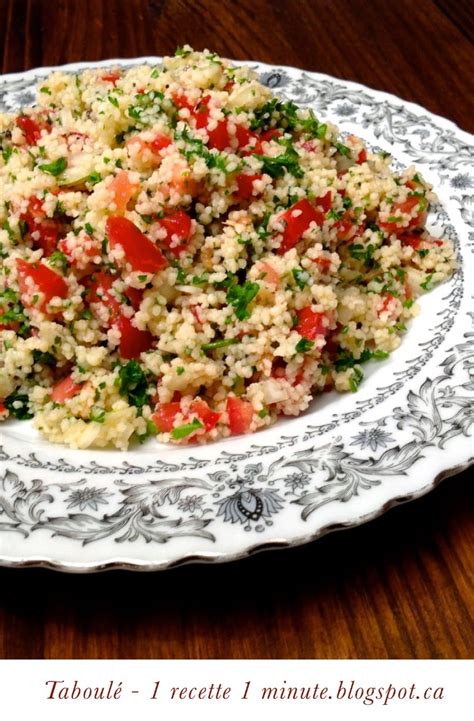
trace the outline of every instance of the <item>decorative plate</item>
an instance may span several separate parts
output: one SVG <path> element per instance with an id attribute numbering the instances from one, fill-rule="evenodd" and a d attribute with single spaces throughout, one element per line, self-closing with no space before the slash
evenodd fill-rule
<path id="1" fill-rule="evenodd" d="M 297 419 L 287 419 L 256 435 L 231 438 L 208 446 L 170 447 L 152 442 L 132 451 L 75 451 L 43 441 L 27 422 L 8 423 L 0 428 L 0 563 L 7 566 L 43 566 L 66 571 L 86 572 L 115 568 L 156 570 L 189 562 L 219 562 L 239 558 L 260 550 L 285 547 L 308 542 L 330 531 L 358 525 L 377 516 L 395 504 L 416 498 L 432 489 L 442 479 L 467 467 L 474 458 L 471 431 L 474 390 L 474 346 L 472 288 L 474 249 L 474 139 L 448 121 L 390 95 L 330 77 L 286 67 L 252 64 L 269 87 L 337 124 L 342 131 L 361 135 L 370 145 L 391 152 L 399 166 L 415 163 L 436 189 L 440 200 L 431 213 L 428 224 L 433 234 L 449 236 L 456 244 L 461 262 L 456 276 L 421 299 L 422 312 L 412 323 L 400 348 L 386 361 L 368 366 L 366 380 L 357 394 L 327 394 L 316 399 L 308 412 Z M 0 110 L 14 110 L 35 101 L 35 84 L 53 68 L 43 68 L 0 78 Z M 160 62 L 157 57 L 68 65 L 61 69 L 71 73 L 88 67 Z"/>

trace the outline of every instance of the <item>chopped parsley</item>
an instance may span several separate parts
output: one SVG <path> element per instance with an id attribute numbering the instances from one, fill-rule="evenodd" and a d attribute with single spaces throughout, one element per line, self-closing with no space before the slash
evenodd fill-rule
<path id="1" fill-rule="evenodd" d="M 369 244 L 365 246 L 359 243 L 349 245 L 349 253 L 351 257 L 357 260 L 362 261 L 369 266 L 373 264 L 373 254 L 375 250 L 375 246 L 373 244 Z"/>
<path id="2" fill-rule="evenodd" d="M 295 347 L 295 351 L 298 353 L 304 353 L 308 352 L 312 349 L 314 345 L 314 341 L 306 338 L 301 338 L 298 342 Z"/>
<path id="3" fill-rule="evenodd" d="M 350 389 L 353 393 L 357 391 L 362 380 L 364 376 L 363 371 L 359 368 L 354 368 L 351 378 L 349 380 L 349 385 Z"/>
<path id="4" fill-rule="evenodd" d="M 432 282 L 433 274 L 428 274 L 424 282 L 420 283 L 420 287 L 427 291 L 430 290 Z"/>
<path id="5" fill-rule="evenodd" d="M 201 345 L 202 350 L 206 352 L 214 350 L 231 346 L 239 343 L 240 341 L 235 338 L 231 339 L 224 339 L 211 342 Z"/>
<path id="6" fill-rule="evenodd" d="M 175 440 L 179 440 L 183 439 L 187 437 L 196 431 L 204 427 L 202 423 L 197 419 L 195 419 L 189 423 L 184 424 L 173 429 L 171 433 L 171 437 Z"/>
<path id="7" fill-rule="evenodd" d="M 226 298 L 227 302 L 234 307 L 236 317 L 240 320 L 244 320 L 250 318 L 250 313 L 248 309 L 249 305 L 259 292 L 260 287 L 258 283 L 247 281 L 242 285 L 232 285 L 228 290 Z"/>
<path id="8" fill-rule="evenodd" d="M 308 272 L 303 270 L 300 268 L 295 268 L 291 271 L 296 284 L 302 290 L 307 287 L 310 279 L 310 276 Z"/>
<path id="9" fill-rule="evenodd" d="M 260 160 L 262 163 L 262 171 L 274 178 L 283 177 L 286 171 L 297 178 L 303 177 L 304 173 L 303 169 L 299 166 L 299 154 L 290 146 L 288 146 L 286 152 L 275 157 L 266 156 L 254 153 L 253 156 Z"/>
<path id="10" fill-rule="evenodd" d="M 145 374 L 138 362 L 134 360 L 130 360 L 125 365 L 120 368 L 118 375 L 117 383 L 120 395 L 127 396 L 130 404 L 140 409 L 147 403 L 148 397 L 147 391 L 148 385 Z"/>
<path id="11" fill-rule="evenodd" d="M 33 414 L 29 411 L 29 400 L 28 395 L 24 394 L 13 393 L 5 398 L 4 405 L 8 409 L 9 413 L 19 420 L 27 420 L 33 418 Z"/>
<path id="12" fill-rule="evenodd" d="M 103 423 L 105 420 L 106 415 L 106 411 L 104 409 L 98 408 L 93 408 L 90 414 L 90 420 L 99 423 Z"/>
<path id="13" fill-rule="evenodd" d="M 61 157 L 56 160 L 52 162 L 47 164 L 43 164 L 38 166 L 40 170 L 56 177 L 63 173 L 67 166 L 67 161 L 65 157 Z"/>
<path id="14" fill-rule="evenodd" d="M 346 156 L 346 157 L 350 155 L 350 148 L 347 146 L 339 142 L 338 142 L 334 144 L 334 145 L 337 150 L 341 155 Z"/>
<path id="15" fill-rule="evenodd" d="M 55 356 L 49 352 L 43 352 L 34 348 L 33 353 L 33 359 L 35 363 L 39 363 L 50 367 L 54 367 L 57 362 Z"/>

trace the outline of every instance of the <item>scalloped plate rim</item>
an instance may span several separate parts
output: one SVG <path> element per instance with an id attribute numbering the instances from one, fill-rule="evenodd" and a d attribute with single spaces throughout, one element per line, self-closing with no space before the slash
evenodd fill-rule
<path id="1" fill-rule="evenodd" d="M 250 543 L 250 538 L 245 549 L 230 553 L 215 551 L 184 554 L 176 560 L 163 560 L 159 562 L 142 561 L 135 559 L 126 559 L 126 553 L 121 554 L 124 560 L 79 562 L 69 562 L 57 561 L 46 554 L 37 557 L 32 554 L 27 558 L 21 559 L 4 555 L 0 560 L 0 565 L 11 568 L 39 567 L 74 573 L 88 573 L 112 570 L 156 571 L 192 563 L 218 563 L 237 560 L 262 551 L 303 545 L 336 530 L 342 530 L 360 525 L 382 515 L 394 506 L 417 499 L 434 489 L 441 481 L 470 467 L 474 462 L 474 456 L 465 453 L 460 464 L 439 470 L 434 477 L 421 488 L 407 494 L 393 496 L 379 508 L 359 515 L 347 522 L 328 524 L 306 534 L 291 537 L 287 540 L 279 537 L 259 543 Z M 400 105 L 416 115 L 423 115 L 432 118 L 437 124 L 448 128 L 469 145 L 473 142 L 473 137 L 452 121 L 430 111 L 414 102 L 406 101 L 395 95 L 356 82 L 290 66 L 268 64 L 255 60 L 238 60 L 236 64 L 258 64 L 260 70 L 272 72 L 280 70 L 292 72 L 296 71 L 311 78 L 332 82 L 339 82 L 350 89 L 367 92 L 376 100 L 386 100 Z M 44 75 L 54 71 L 73 71 L 96 67 L 106 67 L 112 65 L 136 65 L 141 63 L 160 62 L 163 58 L 156 56 L 146 56 L 138 58 L 115 58 L 99 61 L 85 61 L 58 66 L 34 68 L 23 72 L 0 75 L 0 91 L 3 84 L 29 78 L 39 74 Z"/>

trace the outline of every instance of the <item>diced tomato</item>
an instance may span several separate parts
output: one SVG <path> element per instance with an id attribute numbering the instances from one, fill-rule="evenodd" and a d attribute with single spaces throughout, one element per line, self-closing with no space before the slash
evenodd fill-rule
<path id="1" fill-rule="evenodd" d="M 276 128 L 271 128 L 261 134 L 259 139 L 263 142 L 268 142 L 277 138 L 282 137 L 283 133 L 279 130 Z"/>
<path id="2" fill-rule="evenodd" d="M 122 76 L 117 72 L 112 72 L 102 75 L 100 79 L 103 81 L 112 83 L 115 86 L 120 78 Z"/>
<path id="3" fill-rule="evenodd" d="M 263 142 L 268 142 L 282 136 L 283 134 L 281 131 L 275 128 L 272 128 L 262 133 L 260 136 L 254 136 L 258 138 L 255 146 L 251 148 L 248 152 L 242 154 L 256 153 L 260 155 L 264 154 L 263 147 Z"/>
<path id="4" fill-rule="evenodd" d="M 150 147 L 153 152 L 158 153 L 163 149 L 169 146 L 173 142 L 169 136 L 162 133 L 158 133 L 150 143 Z"/>
<path id="5" fill-rule="evenodd" d="M 259 271 L 262 275 L 264 274 L 263 280 L 271 285 L 278 286 L 280 281 L 280 275 L 271 264 L 264 262 L 260 262 L 258 268 L 259 266 Z"/>
<path id="6" fill-rule="evenodd" d="M 331 259 L 327 257 L 321 256 L 314 259 L 313 258 L 313 262 L 317 264 L 320 270 L 320 272 L 324 273 L 328 273 L 330 269 L 331 265 Z"/>
<path id="7" fill-rule="evenodd" d="M 230 136 L 229 136 L 227 120 L 218 120 L 215 128 L 207 131 L 209 140 L 208 141 L 208 145 L 210 148 L 214 148 L 220 151 L 224 150 L 230 146 Z"/>
<path id="8" fill-rule="evenodd" d="M 364 148 L 359 151 L 357 159 L 357 163 L 360 164 L 366 162 L 367 158 L 367 152 L 365 148 Z"/>
<path id="9" fill-rule="evenodd" d="M 238 194 L 241 199 L 246 200 L 252 198 L 253 196 L 254 181 L 262 178 L 262 174 L 246 174 L 242 173 L 236 176 L 236 180 L 238 188 Z"/>
<path id="10" fill-rule="evenodd" d="M 4 415 L 8 413 L 8 411 L 6 407 L 3 402 L 4 401 L 0 401 L 0 415 Z"/>
<path id="11" fill-rule="evenodd" d="M 150 332 L 140 330 L 133 325 L 131 319 L 121 315 L 117 324 L 121 336 L 119 346 L 119 353 L 122 358 L 127 359 L 135 359 L 139 357 L 141 353 L 150 350 L 153 344 L 154 338 Z"/>
<path id="12" fill-rule="evenodd" d="M 167 403 L 162 403 L 158 405 L 155 412 L 151 417 L 159 432 L 171 432 L 173 429 L 176 417 L 181 410 L 181 406 L 179 402 L 171 402 Z"/>
<path id="13" fill-rule="evenodd" d="M 186 108 L 191 111 L 194 109 L 194 103 L 191 102 L 183 91 L 181 91 L 172 93 L 172 98 L 175 105 L 179 108 Z"/>
<path id="14" fill-rule="evenodd" d="M 195 414 L 204 425 L 204 431 L 209 432 L 216 426 L 222 414 L 211 410 L 206 402 L 196 398 L 191 404 L 190 411 Z"/>
<path id="15" fill-rule="evenodd" d="M 225 85 L 223 89 L 225 91 L 230 93 L 235 85 L 235 82 L 231 80 L 229 80 Z"/>
<path id="16" fill-rule="evenodd" d="M 186 241 L 188 240 L 191 234 L 192 223 L 189 215 L 183 210 L 177 210 L 176 212 L 164 216 L 159 222 L 161 226 L 166 227 L 167 235 L 163 242 L 165 243 L 173 255 L 178 256 L 187 249 Z M 176 239 L 183 242 L 176 243 Z M 172 239 L 174 235 L 176 238 Z"/>
<path id="17" fill-rule="evenodd" d="M 425 223 L 427 213 L 426 210 L 418 210 L 418 212 L 409 220 L 408 225 L 403 227 L 397 222 L 380 222 L 379 224 L 382 229 L 390 233 L 396 233 L 401 230 L 405 233 L 407 229 L 412 229 L 420 227 Z M 414 208 L 418 206 L 423 199 L 416 195 L 408 197 L 405 201 L 394 204 L 391 213 L 393 216 L 397 217 L 401 214 L 411 214 Z"/>
<path id="18" fill-rule="evenodd" d="M 352 238 L 357 232 L 358 227 L 353 221 L 350 215 L 347 212 L 341 219 L 336 221 L 334 225 L 336 229 L 337 235 L 338 240 L 344 241 Z"/>
<path id="19" fill-rule="evenodd" d="M 201 310 L 201 306 L 194 304 L 189 306 L 189 308 L 196 320 L 201 326 L 203 322 L 200 311 Z"/>
<path id="20" fill-rule="evenodd" d="M 409 246 L 415 249 L 418 249 L 423 239 L 422 239 L 421 235 L 413 234 L 405 234 L 400 236 L 400 240 L 402 245 Z"/>
<path id="21" fill-rule="evenodd" d="M 324 314 L 313 311 L 311 307 L 307 306 L 298 311 L 298 323 L 294 329 L 303 337 L 310 340 L 314 340 L 319 334 L 324 336 L 328 333 L 328 329 L 324 322 L 325 316 Z"/>
<path id="22" fill-rule="evenodd" d="M 393 295 L 389 293 L 385 294 L 381 303 L 378 309 L 378 313 L 379 315 L 387 311 L 388 310 L 391 303 L 394 299 Z"/>
<path id="23" fill-rule="evenodd" d="M 72 376 L 68 376 L 55 384 L 54 385 L 51 392 L 51 400 L 56 403 L 60 404 L 64 404 L 66 400 L 70 399 L 79 393 L 83 385 L 73 382 Z"/>
<path id="24" fill-rule="evenodd" d="M 197 106 L 193 109 L 192 114 L 195 120 L 196 126 L 197 129 L 205 128 L 208 123 L 210 110 L 209 112 L 208 104 L 210 100 L 210 96 L 204 96 Z"/>
<path id="25" fill-rule="evenodd" d="M 79 269 L 85 269 L 89 263 L 90 259 L 96 256 L 100 256 L 100 249 L 99 242 L 87 235 L 80 235 L 80 245 L 76 237 L 72 238 L 71 236 L 60 239 L 57 245 L 58 249 L 63 253 L 71 264 Z"/>
<path id="26" fill-rule="evenodd" d="M 21 214 L 21 219 L 26 223 L 34 249 L 42 249 L 45 256 L 50 256 L 57 248 L 58 237 L 61 229 L 61 225 L 58 220 L 52 218 L 48 218 L 44 210 L 42 201 L 38 198 L 34 196 L 30 198 L 27 212 Z"/>
<path id="27" fill-rule="evenodd" d="M 302 199 L 296 203 L 283 213 L 282 218 L 286 224 L 283 234 L 283 239 L 277 253 L 282 255 L 295 246 L 305 231 L 309 228 L 310 224 L 314 221 L 317 225 L 321 226 L 324 221 L 324 214 L 318 210 L 306 199 Z"/>
<path id="28" fill-rule="evenodd" d="M 143 290 L 129 287 L 124 291 L 124 295 L 129 299 L 134 310 L 138 310 L 143 299 Z"/>
<path id="29" fill-rule="evenodd" d="M 119 262 L 123 264 L 129 263 L 134 271 L 149 273 L 154 273 L 166 267 L 167 262 L 159 248 L 148 238 L 129 220 L 123 217 L 117 216 L 112 216 L 108 218 L 106 225 L 107 233 L 111 248 L 120 247 L 124 250 L 125 258 Z"/>
<path id="30" fill-rule="evenodd" d="M 254 413 L 252 404 L 249 402 L 233 396 L 228 396 L 226 405 L 229 422 L 229 427 L 232 434 L 242 434 L 249 431 L 253 418 Z"/>
<path id="31" fill-rule="evenodd" d="M 16 124 L 23 132 L 28 145 L 35 145 L 41 137 L 41 131 L 48 126 L 44 123 L 39 122 L 30 116 L 25 115 L 21 115 L 16 118 Z"/>
<path id="32" fill-rule="evenodd" d="M 68 293 L 68 287 L 67 283 L 63 277 L 42 263 L 34 264 L 29 263 L 21 259 L 17 259 L 16 261 L 21 298 L 24 305 L 28 307 L 35 307 L 44 312 L 48 303 L 55 297 L 66 298 Z M 33 296 L 39 292 L 43 294 L 43 300 L 38 304 L 33 304 Z M 32 286 L 29 285 L 29 278 L 32 282 Z"/>
<path id="33" fill-rule="evenodd" d="M 136 192 L 138 187 L 136 183 L 132 183 L 128 171 L 122 170 L 115 176 L 110 184 L 109 188 L 113 195 L 113 199 L 116 206 L 116 210 L 121 216 L 124 213 L 130 200 Z"/>
<path id="34" fill-rule="evenodd" d="M 121 314 L 121 306 L 120 302 L 115 295 L 111 291 L 113 284 L 117 277 L 103 272 L 94 274 L 94 281 L 90 286 L 88 298 L 89 303 L 103 303 L 107 308 L 109 312 L 109 319 L 110 323 L 117 321 Z"/>
<path id="35" fill-rule="evenodd" d="M 320 207 L 325 214 L 331 209 L 332 203 L 332 194 L 330 190 L 324 195 L 319 197 L 314 201 L 316 206 Z"/>

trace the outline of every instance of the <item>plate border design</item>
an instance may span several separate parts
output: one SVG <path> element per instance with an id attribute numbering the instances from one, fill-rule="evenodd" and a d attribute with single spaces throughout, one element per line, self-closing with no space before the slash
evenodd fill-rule
<path id="1" fill-rule="evenodd" d="M 274 445 L 251 445 L 244 453 L 223 452 L 213 460 L 190 457 L 186 463 L 156 463 L 143 466 L 126 462 L 114 467 L 92 461 L 77 467 L 64 460 L 43 461 L 34 454 L 11 454 L 0 444 L 0 534 L 23 534 L 24 539 L 40 529 L 82 544 L 99 543 L 109 537 L 122 544 L 139 540 L 163 545 L 178 537 L 195 538 L 215 543 L 217 525 L 221 533 L 237 530 L 249 532 L 238 551 L 192 552 L 159 560 L 63 561 L 52 558 L 0 558 L 0 565 L 15 567 L 35 566 L 70 572 L 91 572 L 115 569 L 154 571 L 194 562 L 221 562 L 241 558 L 264 550 L 301 545 L 335 530 L 357 526 L 382 514 L 395 505 L 415 499 L 436 487 L 443 479 L 462 471 L 474 462 L 471 444 L 460 441 L 470 435 L 474 394 L 474 332 L 465 332 L 462 341 L 451 347 L 438 366 L 444 370 L 437 377 L 425 377 L 415 393 L 412 382 L 442 344 L 463 303 L 463 273 L 461 267 L 451 284 L 434 337 L 424 344 L 423 353 L 394 374 L 398 377 L 368 400 L 355 402 L 353 411 L 332 415 L 333 420 L 317 427 L 307 424 L 306 431 L 294 436 L 282 436 Z M 259 69 L 263 83 L 331 117 L 340 112 L 339 125 L 344 117 L 371 131 L 374 142 L 395 143 L 412 161 L 427 164 L 458 194 L 450 196 L 473 243 L 474 195 L 470 196 L 469 174 L 459 172 L 474 156 L 471 137 L 452 123 L 410 103 L 355 83 L 297 69 L 250 62 Z M 303 534 L 295 535 L 252 543 L 255 534 L 263 534 L 289 505 L 301 507 L 301 521 L 306 521 L 315 511 L 331 503 L 347 502 L 381 483 L 378 477 L 403 476 L 421 458 L 423 449 L 442 446 L 456 438 L 458 464 L 440 468 L 433 478 L 414 490 L 393 496 L 374 509 L 363 512 L 349 520 L 324 524 Z M 0 109 L 6 86 L 13 99 L 25 97 L 33 83 L 54 69 L 74 72 L 85 68 L 160 62 L 160 58 L 138 58 L 132 61 L 111 60 L 37 69 L 0 78 Z M 405 398 L 405 407 L 393 408 L 393 415 L 359 423 L 360 432 L 342 444 L 339 436 L 320 446 L 300 447 L 375 408 L 410 380 L 412 386 Z M 436 223 L 459 246 L 458 227 L 441 205 L 436 207 Z M 39 479 L 20 479 L 21 469 L 59 474 L 51 484 Z M 91 487 L 87 480 L 107 474 L 119 476 L 110 488 Z M 107 513 L 111 491 L 119 489 L 121 506 Z M 166 473 L 179 475 L 135 483 L 136 476 Z M 265 466 L 259 459 L 277 455 L 283 448 L 287 454 Z M 359 456 L 348 446 L 360 446 L 359 453 L 369 448 L 374 455 Z M 50 503 L 63 510 L 62 515 L 48 516 Z M 71 482 L 67 474 L 88 476 Z"/>

